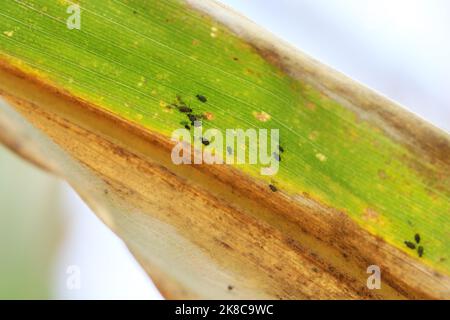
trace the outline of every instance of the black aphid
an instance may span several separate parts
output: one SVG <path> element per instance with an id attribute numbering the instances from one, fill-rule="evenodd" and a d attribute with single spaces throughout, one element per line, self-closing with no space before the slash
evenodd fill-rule
<path id="1" fill-rule="evenodd" d="M 284 152 L 284 148 L 280 146 L 278 146 L 279 151 L 282 153 Z"/>
<path id="2" fill-rule="evenodd" d="M 188 117 L 192 124 L 194 124 L 192 123 L 198 120 L 198 119 L 196 115 L 190 113 L 186 115 L 188 116 Z"/>
<path id="3" fill-rule="evenodd" d="M 416 246 L 413 242 L 407 241 L 404 242 L 407 247 L 411 249 L 415 249 L 416 247 Z"/>
<path id="4" fill-rule="evenodd" d="M 187 124 L 183 127 L 185 127 L 185 129 L 189 130 L 192 128 Z"/>
<path id="5" fill-rule="evenodd" d="M 281 158 L 279 154 L 275 152 L 274 151 L 273 156 L 275 159 L 276 160 L 279 162 L 281 161 Z"/>
<path id="6" fill-rule="evenodd" d="M 191 123 L 191 125 L 198 127 L 201 126 L 201 121 L 203 118 L 203 116 L 201 115 L 195 115 L 191 113 L 188 113 L 187 116 L 189 119 Z"/>
<path id="7" fill-rule="evenodd" d="M 424 248 L 421 246 L 419 246 L 418 249 L 418 253 L 419 257 L 422 257 L 424 252 Z"/>
<path id="8" fill-rule="evenodd" d="M 191 113 L 193 111 L 190 107 L 183 105 L 182 106 L 178 106 L 178 110 L 183 113 Z"/>
<path id="9" fill-rule="evenodd" d="M 208 146 L 210 144 L 210 140 L 209 142 L 206 138 L 202 138 L 202 144 L 205 144 L 203 145 Z"/>
<path id="10" fill-rule="evenodd" d="M 202 102 L 202 103 L 206 103 L 207 102 L 207 98 L 205 96 L 198 94 L 196 96 L 198 100 Z"/>
<path id="11" fill-rule="evenodd" d="M 278 189 L 273 185 L 271 184 L 269 184 L 269 188 L 270 188 L 272 192 L 277 192 Z"/>
<path id="12" fill-rule="evenodd" d="M 232 155 L 233 153 L 233 149 L 229 146 L 227 146 L 227 151 L 229 155 Z"/>
<path id="13" fill-rule="evenodd" d="M 234 287 L 232 285 L 228 285 L 228 290 L 231 290 L 229 291 L 233 290 Z"/>
<path id="14" fill-rule="evenodd" d="M 417 244 L 419 244 L 421 239 L 420 235 L 419 234 L 415 234 L 415 240 Z"/>

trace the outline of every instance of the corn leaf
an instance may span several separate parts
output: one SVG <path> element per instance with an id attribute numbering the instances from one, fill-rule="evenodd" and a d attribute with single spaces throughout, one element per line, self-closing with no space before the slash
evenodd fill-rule
<path id="1" fill-rule="evenodd" d="M 25 129 L 38 150 L 24 152 L 9 140 L 2 138 L 12 149 L 66 177 L 109 226 L 122 237 L 168 298 L 450 298 L 450 160 L 450 140 L 448 135 L 410 114 L 394 103 L 313 60 L 230 10 L 210 1 L 148 1 L 126 0 L 96 1 L 6 0 L 2 5 L 0 16 L 0 93 L 36 128 L 51 138 L 53 142 L 43 144 L 34 129 Z M 228 129 L 279 129 L 280 147 L 276 155 L 280 168 L 274 176 L 261 175 L 262 164 L 218 165 L 175 165 L 171 159 L 172 131 L 187 126 L 191 130 L 191 118 L 186 113 L 203 118 L 203 128 L 224 132 Z M 381 290 L 369 290 L 366 285 L 369 265 L 378 265 L 383 273 Z M 69 28 L 74 11 L 80 5 L 80 28 Z M 192 111 L 185 112 L 178 107 L 182 103 Z M 231 150 L 223 149 L 222 156 Z"/>

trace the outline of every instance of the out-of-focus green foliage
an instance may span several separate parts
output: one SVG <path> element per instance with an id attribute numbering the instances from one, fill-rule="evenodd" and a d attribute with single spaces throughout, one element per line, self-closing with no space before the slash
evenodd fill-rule
<path id="1" fill-rule="evenodd" d="M 57 179 L 17 157 L 4 147 L 0 147 L 0 299 L 41 299 L 50 298 L 52 266 L 54 257 L 60 237 L 61 228 L 58 210 L 58 199 L 57 195 L 59 184 Z"/>

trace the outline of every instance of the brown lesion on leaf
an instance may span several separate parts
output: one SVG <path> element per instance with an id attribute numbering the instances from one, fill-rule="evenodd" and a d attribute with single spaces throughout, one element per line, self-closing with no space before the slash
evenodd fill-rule
<path id="1" fill-rule="evenodd" d="M 305 105 L 305 107 L 309 110 L 313 111 L 316 110 L 317 107 L 316 104 L 315 104 L 311 102 L 307 102 Z"/>
<path id="2" fill-rule="evenodd" d="M 385 171 L 381 169 L 379 170 L 378 171 L 378 177 L 383 180 L 385 180 L 389 178 L 389 177 Z"/>
<path id="3" fill-rule="evenodd" d="M 309 139 L 313 141 L 316 141 L 319 136 L 319 132 L 317 131 L 312 131 L 308 136 Z"/>

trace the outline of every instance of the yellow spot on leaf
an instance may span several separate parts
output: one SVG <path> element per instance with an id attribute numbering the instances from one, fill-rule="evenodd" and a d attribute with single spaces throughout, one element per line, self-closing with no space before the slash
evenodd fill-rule
<path id="1" fill-rule="evenodd" d="M 316 157 L 319 161 L 324 162 L 327 160 L 327 157 L 321 153 L 317 153 L 316 156 Z"/>
<path id="2" fill-rule="evenodd" d="M 12 31 L 5 31 L 2 33 L 8 37 L 12 37 L 14 35 L 14 31 L 10 30 Z"/>
<path id="3" fill-rule="evenodd" d="M 217 37 L 217 33 L 218 29 L 215 27 L 211 27 L 211 31 L 210 35 L 212 38 L 216 38 Z"/>
<path id="4" fill-rule="evenodd" d="M 141 77 L 139 83 L 136 85 L 139 87 L 141 87 L 145 84 L 146 80 L 144 77 Z"/>

